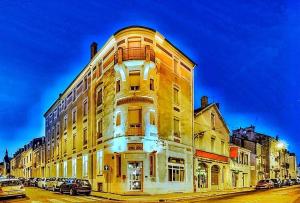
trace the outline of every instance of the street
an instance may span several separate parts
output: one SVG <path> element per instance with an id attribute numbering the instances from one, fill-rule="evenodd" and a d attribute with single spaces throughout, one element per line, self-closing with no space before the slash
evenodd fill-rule
<path id="1" fill-rule="evenodd" d="M 238 194 L 224 195 L 219 197 L 199 200 L 200 199 L 187 200 L 184 202 L 197 203 L 229 203 L 227 202 L 234 203 L 300 203 L 300 187 L 299 185 L 297 186 L 279 188 L 268 190 L 262 190 L 243 193 Z"/>
<path id="2" fill-rule="evenodd" d="M 268 190 L 264 190 L 245 192 L 238 193 L 234 194 L 222 195 L 215 197 L 190 198 L 180 199 L 182 200 L 177 199 L 176 201 L 168 200 L 165 202 L 178 202 L 201 203 L 239 203 L 300 203 L 300 185 L 288 187 L 279 188 Z M 26 198 L 16 197 L 6 198 L 0 200 L 0 203 L 16 202 L 33 203 L 39 203 L 50 202 L 55 203 L 82 202 L 86 203 L 93 202 L 117 202 L 111 200 L 99 198 L 97 197 L 80 195 L 76 196 L 71 196 L 67 194 L 61 194 L 55 191 L 55 193 L 37 188 L 28 187 L 26 190 Z M 140 199 L 132 202 L 144 202 Z M 148 200 L 147 202 L 153 202 Z"/>
<path id="3" fill-rule="evenodd" d="M 75 196 L 71 196 L 67 194 L 61 194 L 58 192 L 53 193 L 55 192 L 48 191 L 38 188 L 30 187 L 26 187 L 26 196 L 25 198 L 19 197 L 13 197 L 2 199 L 0 199 L 0 203 L 12 202 L 21 203 L 42 203 L 46 202 L 59 203 L 77 202 L 77 203 L 81 202 L 90 203 L 95 202 L 99 202 L 105 200 L 105 202 L 112 202 L 109 200 L 107 200 L 91 196 L 79 195 Z"/>

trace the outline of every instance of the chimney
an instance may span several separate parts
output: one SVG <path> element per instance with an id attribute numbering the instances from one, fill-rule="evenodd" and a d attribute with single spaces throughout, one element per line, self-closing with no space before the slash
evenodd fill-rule
<path id="1" fill-rule="evenodd" d="M 208 97 L 206 96 L 202 96 L 201 99 L 201 108 L 205 108 L 208 104 Z"/>
<path id="2" fill-rule="evenodd" d="M 97 51 L 97 43 L 95 42 L 93 42 L 90 47 L 91 49 L 91 59 L 96 55 Z"/>

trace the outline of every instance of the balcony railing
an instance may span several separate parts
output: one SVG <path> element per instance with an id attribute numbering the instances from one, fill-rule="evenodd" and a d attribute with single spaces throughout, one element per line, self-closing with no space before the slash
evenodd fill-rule
<path id="1" fill-rule="evenodd" d="M 144 133 L 142 129 L 142 125 L 139 123 L 135 124 L 130 124 L 127 130 L 126 135 L 129 136 L 140 136 L 144 135 Z"/>
<path id="2" fill-rule="evenodd" d="M 150 46 L 146 46 L 144 47 L 136 47 L 128 48 L 122 49 L 124 48 L 119 48 L 115 54 L 114 59 L 114 64 L 122 63 L 122 61 L 135 60 L 143 60 L 155 62 L 155 54 L 153 50 Z"/>

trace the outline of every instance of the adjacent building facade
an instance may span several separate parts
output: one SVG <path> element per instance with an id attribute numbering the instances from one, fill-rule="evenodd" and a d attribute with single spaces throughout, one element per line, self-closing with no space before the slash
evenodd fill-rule
<path id="1" fill-rule="evenodd" d="M 216 103 L 209 104 L 206 96 L 201 97 L 201 107 L 195 110 L 194 117 L 194 131 L 195 135 L 194 139 L 195 153 L 194 166 L 194 170 L 195 178 L 194 176 L 195 191 L 201 191 L 218 190 L 227 189 L 231 187 L 229 179 L 230 170 L 229 165 L 229 140 L 230 132 L 219 110 L 219 105 Z"/>
<path id="2" fill-rule="evenodd" d="M 193 72 L 195 64 L 185 55 L 155 30 L 142 27 L 128 27 L 115 33 L 99 51 L 95 42 L 91 46 L 91 58 L 90 62 L 59 97 L 45 114 L 46 127 L 45 176 L 58 176 L 84 178 L 89 179 L 92 184 L 94 190 L 116 193 L 148 193 L 193 192 Z"/>

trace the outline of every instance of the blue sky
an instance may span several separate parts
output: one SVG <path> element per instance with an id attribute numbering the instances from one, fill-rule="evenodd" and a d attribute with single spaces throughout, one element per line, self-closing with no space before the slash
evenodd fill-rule
<path id="1" fill-rule="evenodd" d="M 273 135 L 278 135 L 289 144 L 289 149 L 300 155 L 298 132 L 300 132 L 300 73 L 299 66 L 300 28 L 299 1 L 270 0 L 260 1 L 240 1 L 236 0 L 226 1 L 172 1 L 85 1 L 81 3 L 77 1 L 17 1 L 1 0 L 0 5 L 0 145 L 0 157 L 7 147 L 11 154 L 35 137 L 44 135 L 44 125 L 43 114 L 89 60 L 89 46 L 92 41 L 96 41 L 100 47 L 114 32 L 123 27 L 131 25 L 141 25 L 156 29 L 195 61 L 198 65 L 195 72 L 195 107 L 199 107 L 201 95 L 208 95 L 211 102 L 220 102 L 223 115 L 230 129 L 234 129 L 241 126 L 256 125 L 257 131 Z"/>

